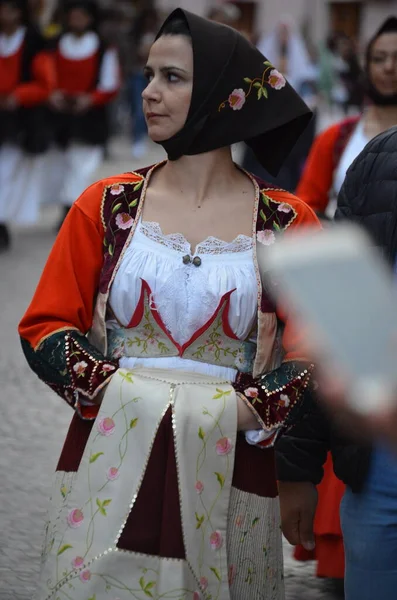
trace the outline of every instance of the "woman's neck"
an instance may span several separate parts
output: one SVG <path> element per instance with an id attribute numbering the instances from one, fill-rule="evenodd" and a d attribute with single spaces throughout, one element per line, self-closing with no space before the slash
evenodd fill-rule
<path id="1" fill-rule="evenodd" d="M 175 161 L 168 161 L 158 174 L 161 184 L 166 186 L 168 191 L 186 195 L 187 202 L 191 201 L 195 207 L 201 207 L 204 202 L 217 193 L 221 193 L 229 189 L 235 178 L 242 175 L 236 168 L 232 159 L 231 149 L 227 147 L 205 153 L 191 156 L 186 155 Z"/>
<path id="2" fill-rule="evenodd" d="M 378 106 L 372 105 L 368 107 L 364 116 L 364 124 L 366 132 L 371 138 L 384 131 L 396 125 L 397 125 L 397 106 Z"/>

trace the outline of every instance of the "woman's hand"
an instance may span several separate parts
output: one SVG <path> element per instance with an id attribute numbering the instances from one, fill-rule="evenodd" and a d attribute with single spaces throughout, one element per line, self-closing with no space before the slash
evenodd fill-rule
<path id="1" fill-rule="evenodd" d="M 237 393 L 237 427 L 239 431 L 245 431 L 258 429 L 258 421 L 255 416 L 252 410 L 248 407 L 246 403 L 241 397 L 239 393 Z"/>
<path id="2" fill-rule="evenodd" d="M 307 551 L 312 551 L 315 547 L 315 542 L 313 528 L 315 513 L 317 505 L 318 497 L 316 486 L 309 482 L 278 482 L 279 492 L 282 528 L 285 538 L 293 545 L 301 544 Z"/>

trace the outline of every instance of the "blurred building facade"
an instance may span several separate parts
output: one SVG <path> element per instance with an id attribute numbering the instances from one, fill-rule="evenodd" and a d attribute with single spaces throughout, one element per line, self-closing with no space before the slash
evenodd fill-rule
<path id="1" fill-rule="evenodd" d="M 361 45 L 365 44 L 372 34 L 390 13 L 397 14 L 397 0 L 358 0 L 354 1 L 336 0 L 262 0 L 250 1 L 241 0 L 234 2 L 241 9 L 244 29 L 249 26 L 254 36 L 270 32 L 281 16 L 288 14 L 292 16 L 297 26 L 302 27 L 314 43 L 321 42 L 331 31 L 342 31 L 352 37 Z M 156 5 L 160 9 L 168 12 L 177 6 L 191 10 L 204 16 L 214 5 L 222 4 L 222 0 L 157 0 Z"/>

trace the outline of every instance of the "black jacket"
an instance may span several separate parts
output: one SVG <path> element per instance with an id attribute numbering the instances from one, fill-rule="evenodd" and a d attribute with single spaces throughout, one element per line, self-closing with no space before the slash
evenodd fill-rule
<path id="1" fill-rule="evenodd" d="M 338 208 L 334 219 L 355 221 L 368 231 L 375 243 L 381 250 L 391 266 L 395 266 L 397 253 L 397 126 L 372 139 L 353 163 L 348 171 L 345 181 L 338 198 Z M 370 464 L 372 450 L 370 445 L 360 445 L 344 436 L 326 415 L 317 401 L 313 399 L 311 408 L 303 419 L 281 438 L 276 448 L 278 478 L 282 481 L 311 481 L 316 484 L 321 481 L 327 451 L 331 450 L 333 458 L 335 474 L 355 492 L 359 492 L 365 483 Z"/>

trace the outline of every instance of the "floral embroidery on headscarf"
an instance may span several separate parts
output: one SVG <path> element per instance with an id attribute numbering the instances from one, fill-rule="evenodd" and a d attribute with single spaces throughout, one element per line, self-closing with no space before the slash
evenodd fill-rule
<path id="1" fill-rule="evenodd" d="M 250 94 L 252 93 L 253 89 L 257 89 L 257 97 L 259 101 L 262 97 L 268 99 L 268 92 L 266 85 L 278 91 L 285 87 L 286 81 L 284 77 L 268 60 L 264 62 L 265 68 L 262 77 L 253 79 L 247 77 L 243 79 L 245 83 L 249 84 L 249 90 L 246 92 L 241 88 L 234 89 L 229 96 L 228 100 L 221 103 L 218 109 L 218 113 L 229 104 L 230 108 L 233 110 L 241 110 Z"/>

